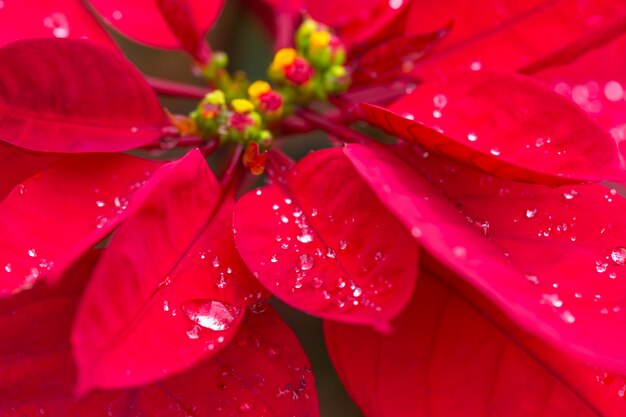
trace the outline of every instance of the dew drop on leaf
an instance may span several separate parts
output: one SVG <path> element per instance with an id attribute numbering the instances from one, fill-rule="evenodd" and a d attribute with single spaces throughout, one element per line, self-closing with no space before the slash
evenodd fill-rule
<path id="1" fill-rule="evenodd" d="M 616 264 L 622 266 L 626 264 L 626 248 L 622 247 L 618 247 L 613 249 L 610 256 L 612 261 Z"/>
<path id="2" fill-rule="evenodd" d="M 313 267 L 314 261 L 313 257 L 307 254 L 304 254 L 299 257 L 300 266 L 301 270 L 305 271 L 310 269 Z"/>
<path id="3" fill-rule="evenodd" d="M 186 316 L 193 322 L 204 328 L 216 331 L 220 331 L 227 330 L 231 325 L 239 313 L 238 309 L 214 300 L 191 300 L 182 304 L 182 309 Z"/>

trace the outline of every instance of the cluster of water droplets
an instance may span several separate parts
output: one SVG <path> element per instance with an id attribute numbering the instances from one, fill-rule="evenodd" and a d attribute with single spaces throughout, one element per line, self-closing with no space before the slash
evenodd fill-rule
<path id="1" fill-rule="evenodd" d="M 129 184 L 124 191 L 117 195 L 111 196 L 101 188 L 97 187 L 93 189 L 94 201 L 97 211 L 95 222 L 95 228 L 100 229 L 105 228 L 112 219 L 122 214 L 129 206 L 133 194 L 147 184 L 148 180 L 152 173 L 148 171 L 145 171 L 142 178 Z M 117 182 L 120 178 L 114 174 L 111 178 L 112 182 Z"/>
<path id="2" fill-rule="evenodd" d="M 375 298 L 392 286 L 384 277 L 373 275 L 367 278 L 365 283 L 359 278 L 370 275 L 376 265 L 385 259 L 384 253 L 380 251 L 370 255 L 362 254 L 356 249 L 352 250 L 349 237 L 336 239 L 338 229 L 345 231 L 353 227 L 358 227 L 358 222 L 354 217 L 338 219 L 321 208 L 310 208 L 305 211 L 290 198 L 285 198 L 281 201 L 274 202 L 271 207 L 276 219 L 277 231 L 274 237 L 278 250 L 270 255 L 266 261 L 261 262 L 262 266 L 275 266 L 283 269 L 285 262 L 294 263 L 292 279 L 288 281 L 276 280 L 274 284 L 281 289 L 285 288 L 289 294 L 315 294 L 331 308 L 347 309 L 362 306 L 381 311 L 381 307 L 375 302 Z M 341 261 L 348 259 L 361 265 L 360 271 L 346 271 Z M 336 230 L 327 234 L 334 237 L 332 241 L 316 233 L 327 229 Z"/>
<path id="3" fill-rule="evenodd" d="M 43 24 L 45 28 L 49 29 L 54 37 L 59 38 L 67 38 L 70 34 L 70 28 L 69 21 L 66 15 L 62 13 L 58 12 L 54 12 L 47 16 L 43 20 Z"/>

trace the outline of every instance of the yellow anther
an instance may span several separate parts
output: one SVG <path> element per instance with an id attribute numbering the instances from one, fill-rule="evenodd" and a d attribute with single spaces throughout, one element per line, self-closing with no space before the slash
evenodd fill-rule
<path id="1" fill-rule="evenodd" d="M 249 100 L 243 99 L 235 99 L 231 101 L 231 105 L 234 111 L 241 114 L 247 113 L 253 110 L 254 110 L 254 105 Z"/>
<path id="2" fill-rule="evenodd" d="M 315 31 L 311 33 L 309 41 L 310 48 L 323 48 L 329 45 L 331 38 L 330 32 L 325 31 Z"/>
<path id="3" fill-rule="evenodd" d="M 214 91 L 207 93 L 204 99 L 204 102 L 209 103 L 215 105 L 225 105 L 225 96 L 222 90 L 214 90 Z"/>
<path id="4" fill-rule="evenodd" d="M 276 52 L 272 64 L 273 69 L 281 70 L 290 65 L 294 62 L 297 56 L 296 50 L 292 48 L 283 48 Z"/>
<path id="5" fill-rule="evenodd" d="M 270 92 L 271 88 L 270 84 L 264 81 L 256 81 L 250 85 L 248 89 L 248 95 L 252 98 L 257 98 L 266 93 Z"/>

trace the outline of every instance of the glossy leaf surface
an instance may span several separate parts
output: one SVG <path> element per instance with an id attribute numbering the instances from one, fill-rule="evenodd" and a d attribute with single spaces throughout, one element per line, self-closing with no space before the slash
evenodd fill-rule
<path id="1" fill-rule="evenodd" d="M 413 287 L 417 262 L 417 249 L 401 225 L 392 217 L 359 177 L 338 148 L 313 153 L 301 160 L 287 176 L 285 182 L 248 193 L 237 202 L 234 214 L 235 242 L 248 267 L 271 292 L 287 303 L 316 316 L 347 322 L 368 324 L 385 330 L 389 320 L 403 308 Z"/>
<path id="2" fill-rule="evenodd" d="M 624 301 L 622 295 L 626 289 L 626 252 L 624 239 L 626 228 L 623 213 L 626 208 L 626 200 L 615 191 L 600 185 L 585 185 L 554 187 L 517 183 L 496 178 L 445 159 L 431 155 L 426 158 L 419 157 L 405 162 L 398 156 L 382 148 L 351 145 L 344 150 L 359 172 L 371 185 L 379 197 L 408 228 L 424 249 L 475 287 L 501 308 L 520 326 L 568 352 L 618 372 L 626 371 L 626 363 L 621 346 L 624 329 Z M 406 156 L 411 155 L 411 149 L 401 148 L 398 152 Z"/>
<path id="3" fill-rule="evenodd" d="M 407 25 L 408 34 L 428 33 L 453 22 L 453 27 L 449 35 L 430 59 L 413 72 L 426 79 L 442 77 L 457 70 L 506 69 L 517 70 L 558 53 L 565 48 L 585 48 L 585 37 L 596 36 L 595 32 L 613 32 L 614 37 L 625 28 L 626 4 L 619 0 L 578 1 L 574 0 L 482 0 L 471 2 L 460 0 L 445 0 L 434 2 L 413 2 Z"/>
<path id="4" fill-rule="evenodd" d="M 443 83 L 426 83 L 390 106 L 387 110 L 373 106 L 364 105 L 367 120 L 393 134 L 431 150 L 504 178 L 521 181 L 554 184 L 581 181 L 622 180 L 624 176 L 615 142 L 610 134 L 569 101 L 565 100 L 529 78 L 509 74 L 484 72 L 468 73 Z"/>
<path id="5" fill-rule="evenodd" d="M 63 157 L 61 155 L 57 155 L 29 152 L 19 148 L 0 142 L 0 202 L 11 192 L 14 187 L 24 180 L 36 173 L 45 169 Z"/>
<path id="6" fill-rule="evenodd" d="M 0 302 L 0 328 L 3 336 L 0 341 L 0 415 L 14 417 L 26 415 L 73 416 L 100 416 L 119 417 L 133 415 L 157 415 L 165 417 L 176 417 L 193 410 L 193 416 L 227 417 L 241 413 L 252 417 L 296 415 L 306 417 L 319 416 L 316 393 L 309 363 L 296 338 L 285 323 L 271 310 L 245 318 L 234 341 L 212 360 L 204 362 L 192 370 L 160 382 L 135 389 L 93 392 L 79 399 L 74 396 L 75 367 L 72 358 L 69 342 L 71 324 L 84 283 L 96 259 L 92 255 L 72 269 L 59 286 L 52 289 L 42 286 Z"/>
<path id="7" fill-rule="evenodd" d="M 63 271 L 91 247 L 108 235 L 135 207 L 135 193 L 145 186 L 148 192 L 160 186 L 148 180 L 163 163 L 150 161 L 119 154 L 92 154 L 79 157 L 66 157 L 48 169 L 28 179 L 15 187 L 11 193 L 0 205 L 0 295 L 8 295 L 13 292 L 28 288 L 45 275 L 50 282 L 55 282 Z"/>
<path id="8" fill-rule="evenodd" d="M 2 29 L 0 36 L 0 47 L 17 40 L 35 38 L 82 39 L 86 38 L 99 45 L 116 50 L 116 46 L 105 31 L 84 6 L 83 2 L 79 0 L 34 0 L 26 2 L 19 0 L 3 0 L 0 10 L 0 25 Z"/>
<path id="9" fill-rule="evenodd" d="M 203 47 L 202 43 L 205 35 L 219 15 L 224 4 L 224 0 L 113 0 L 89 0 L 106 21 L 124 35 L 134 40 L 152 46 L 171 49 L 184 49 L 197 57 Z"/>
<path id="10" fill-rule="evenodd" d="M 138 211 L 123 224 L 112 239 L 87 289 L 78 314 L 73 334 L 73 344 L 80 372 L 79 387 L 82 391 L 95 387 L 114 388 L 144 384 L 190 367 L 222 349 L 236 333 L 247 302 L 254 303 L 260 286 L 253 278 L 237 255 L 224 211 L 220 206 L 222 199 L 221 190 L 200 153 L 195 151 L 157 173 L 152 181 L 159 182 L 160 188 L 149 195 Z M 230 202 L 223 209 L 233 208 Z"/>
<path id="11" fill-rule="evenodd" d="M 110 51 L 84 40 L 64 40 L 37 39 L 19 41 L 0 49 L 0 60 L 3 64 L 0 69 L 0 140 L 31 150 L 49 152 L 110 152 L 132 149 L 156 140 L 162 136 L 162 128 L 168 124 L 156 96 L 141 74 L 126 60 Z"/>
<path id="12" fill-rule="evenodd" d="M 422 268 L 414 296 L 409 306 L 394 323 L 395 333 L 383 336 L 367 328 L 325 321 L 325 332 L 331 358 L 349 392 L 367 417 L 448 417 L 453 416 L 482 417 L 572 416 L 587 417 L 615 417 L 625 415 L 626 405 L 619 393 L 622 386 L 617 379 L 610 383 L 603 374 L 560 353 L 522 332 L 483 299 L 450 284 L 457 278 L 446 271 L 433 271 Z"/>

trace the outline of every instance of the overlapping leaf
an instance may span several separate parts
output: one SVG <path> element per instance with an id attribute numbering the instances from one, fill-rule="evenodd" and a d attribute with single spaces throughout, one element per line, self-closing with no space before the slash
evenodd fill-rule
<path id="1" fill-rule="evenodd" d="M 4 0 L 0 9 L 0 25 L 3 29 L 0 33 L 0 47 L 17 40 L 32 38 L 85 39 L 107 48 L 117 50 L 116 46 L 104 30 L 84 6 L 83 2 L 79 0 L 34 0 L 26 2 L 17 0 Z"/>
<path id="2" fill-rule="evenodd" d="M 6 295 L 30 287 L 44 275 L 52 283 L 84 252 L 106 236 L 139 205 L 143 194 L 134 194 L 139 190 L 146 194 L 160 187 L 159 181 L 149 181 L 152 174 L 164 164 L 119 154 L 92 154 L 79 157 L 71 156 L 64 158 L 48 169 L 18 184 L 0 206 L 0 295 Z"/>
<path id="3" fill-rule="evenodd" d="M 555 416 L 616 417 L 624 415 L 626 408 L 623 398 L 623 383 L 617 378 L 612 381 L 600 371 L 577 362 L 521 331 L 483 298 L 472 292 L 453 286 L 457 277 L 440 268 L 436 270 L 421 268 L 417 287 L 410 305 L 394 323 L 395 332 L 390 335 L 382 335 L 364 327 L 329 322 L 325 323 L 326 341 L 335 367 L 351 395 L 367 417 L 399 417 L 420 416 L 443 417 L 457 416 L 478 417 L 488 416 L 499 417 Z"/>
<path id="4" fill-rule="evenodd" d="M 126 60 L 110 51 L 84 40 L 67 40 L 36 39 L 18 41 L 0 49 L 0 121 L 0 140 L 34 151 L 57 152 L 108 152 L 132 149 L 154 141 L 161 137 L 163 128 L 168 123 L 155 95 L 140 73 Z"/>
<path id="5" fill-rule="evenodd" d="M 222 191 L 199 152 L 194 151 L 154 176 L 160 187 L 149 195 L 140 208 L 118 230 L 104 253 L 84 296 L 73 333 L 73 342 L 79 369 L 79 386 L 82 391 L 95 387 L 116 388 L 144 384 L 190 367 L 222 349 L 236 333 L 246 306 L 258 301 L 260 287 L 237 255 L 229 225 L 233 201 L 220 204 L 233 196 L 222 196 Z"/>
<path id="6" fill-rule="evenodd" d="M 89 0 L 106 21 L 123 34 L 134 40 L 156 47 L 175 49 L 184 49 L 197 59 L 203 60 L 203 41 L 206 33 L 220 14 L 224 1 L 220 0 L 203 1 L 196 0 Z"/>
<path id="7" fill-rule="evenodd" d="M 271 310 L 246 316 L 233 342 L 214 358 L 187 372 L 153 384 L 134 389 L 94 392 L 77 399 L 74 393 L 75 368 L 69 343 L 70 328 L 82 289 L 96 259 L 91 253 L 73 269 L 58 286 L 53 289 L 41 286 L 0 303 L 0 328 L 3 336 L 0 340 L 0 413 L 4 416 L 43 415 L 94 416 L 118 417 L 139 414 L 172 417 L 191 412 L 195 415 L 225 417 L 241 414 L 254 417 L 296 415 L 306 417 L 319 416 L 316 393 L 309 363 L 296 338 L 284 322 Z"/>
<path id="8" fill-rule="evenodd" d="M 607 132 L 576 106 L 530 79 L 516 75 L 483 71 L 460 75 L 444 83 L 426 83 L 385 109 L 368 105 L 363 106 L 369 122 L 409 141 L 500 177 L 521 181 L 554 184 L 608 180 L 623 180 L 624 176 L 615 142 Z"/>
<path id="9" fill-rule="evenodd" d="M 316 152 L 301 160 L 287 175 L 285 182 L 251 192 L 241 198 L 236 205 L 234 215 L 235 240 L 242 257 L 250 269 L 269 290 L 284 301 L 316 316 L 353 323 L 362 323 L 385 329 L 390 321 L 405 305 L 413 288 L 417 261 L 417 250 L 410 237 L 380 203 L 356 173 L 338 148 Z"/>
<path id="10" fill-rule="evenodd" d="M 600 185 L 580 185 L 555 188 L 541 185 L 532 185 L 502 180 L 434 155 L 405 162 L 398 156 L 382 148 L 351 144 L 344 150 L 357 170 L 369 183 L 383 202 L 406 226 L 426 250 L 482 292 L 509 315 L 516 323 L 569 353 L 619 372 L 626 370 L 626 361 L 621 347 L 624 333 L 624 292 L 626 288 L 626 223 L 622 214 L 626 208 L 626 200 L 615 191 Z M 411 154 L 410 149 L 400 148 L 399 152 L 406 156 Z"/>

